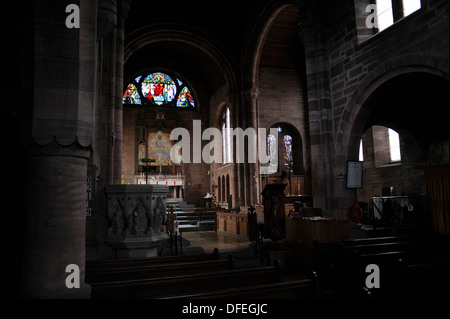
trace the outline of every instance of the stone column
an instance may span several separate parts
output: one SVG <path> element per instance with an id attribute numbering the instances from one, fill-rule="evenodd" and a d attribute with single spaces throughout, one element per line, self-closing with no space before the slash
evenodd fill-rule
<path id="1" fill-rule="evenodd" d="M 22 229 L 18 224 L 18 236 L 24 236 L 22 296 L 28 298 L 86 298 L 90 296 L 90 286 L 85 283 L 86 182 L 87 176 L 87 164 L 92 143 L 94 87 L 95 53 L 97 1 L 81 0 L 69 2 L 80 7 L 80 28 L 66 28 L 65 21 L 67 1 L 35 0 L 33 4 L 34 32 L 34 81 L 33 112 L 31 122 L 31 134 L 27 157 L 28 166 L 25 225 Z M 73 283 L 78 284 L 74 287 L 66 285 L 66 279 L 72 273 L 66 271 L 68 265 L 75 265 L 79 270 L 79 277 L 74 273 Z M 23 213 L 19 210 L 11 213 Z"/>
<path id="2" fill-rule="evenodd" d="M 122 102 L 123 92 L 123 69 L 124 31 L 124 23 L 129 7 L 129 0 L 98 0 L 98 40 L 100 44 L 99 54 L 101 95 L 99 109 L 99 118 L 95 118 L 99 133 L 98 153 L 100 161 L 98 187 L 99 208 L 97 216 L 97 237 L 101 243 L 106 236 L 107 228 L 106 210 L 101 208 L 107 207 L 103 191 L 104 187 L 109 185 L 120 184 L 122 171 L 123 112 Z M 109 249 L 100 243 L 98 248 L 101 258 L 109 258 Z"/>
<path id="3" fill-rule="evenodd" d="M 27 210 L 26 219 L 22 295 L 27 298 L 88 298 L 90 294 L 90 286 L 85 283 L 85 242 L 86 220 L 85 204 L 86 192 L 87 160 L 89 156 L 89 150 L 75 145 L 62 146 L 54 142 L 47 146 L 32 148 L 28 160 L 29 172 L 27 184 Z M 71 274 L 66 272 L 66 267 L 71 264 L 78 265 L 80 272 L 79 280 L 80 288 L 73 288 L 69 289 L 66 285 L 66 278 Z"/>
<path id="4" fill-rule="evenodd" d="M 101 89 L 101 118 L 98 124 L 101 126 L 101 140 L 100 151 L 101 155 L 100 176 L 100 183 L 104 185 L 110 185 L 114 184 L 114 147 L 119 144 L 118 135 L 115 131 L 115 112 L 117 101 L 117 96 L 121 93 L 116 91 L 118 85 L 116 85 L 116 57 L 117 53 L 116 44 L 117 10 L 117 0 L 99 0 L 98 19 L 98 34 L 101 45 L 100 59 L 102 68 L 101 73 L 102 86 Z"/>
<path id="5" fill-rule="evenodd" d="M 249 195 L 246 202 L 246 205 L 256 204 L 259 200 L 260 196 L 259 167 L 258 144 L 258 137 L 257 137 L 259 125 L 258 124 L 258 118 L 257 101 L 259 94 L 259 90 L 255 88 L 251 88 L 242 91 L 246 105 L 245 109 L 247 110 L 246 115 L 248 118 L 248 128 L 253 128 L 256 133 L 252 141 L 249 137 L 247 145 L 254 144 L 254 148 L 256 161 L 255 163 L 248 163 L 248 147 L 246 150 L 246 158 L 245 162 L 248 168 L 247 183 L 248 191 Z"/>
<path id="6" fill-rule="evenodd" d="M 326 35 L 324 27 L 320 24 L 320 9 L 313 1 L 306 1 L 304 7 L 299 8 L 300 16 L 300 23 L 299 32 L 305 47 L 306 68 L 308 100 L 309 120 L 311 147 L 311 161 L 312 179 L 311 184 L 314 202 L 314 206 L 322 208 L 325 214 L 329 214 L 328 210 L 332 210 L 334 205 L 333 199 L 334 187 L 334 174 L 333 163 L 334 137 L 329 82 L 329 78 Z"/>
<path id="7" fill-rule="evenodd" d="M 245 168 L 243 164 L 236 163 L 235 151 L 236 147 L 235 143 L 233 141 L 232 155 L 233 175 L 233 179 L 229 181 L 231 182 L 230 189 L 232 189 L 233 196 L 232 201 L 232 206 L 234 207 L 238 206 L 239 202 L 241 204 L 243 203 L 237 201 L 241 198 L 245 198 L 244 168 Z M 230 108 L 231 116 L 230 122 L 230 127 L 234 129 L 235 128 L 242 125 L 239 120 L 242 120 L 242 111 L 238 102 L 237 94 L 231 93 L 227 95 L 227 104 Z"/>
<path id="8" fill-rule="evenodd" d="M 121 181 L 122 171 L 122 153 L 123 131 L 123 105 L 122 101 L 124 88 L 123 78 L 124 60 L 124 23 L 130 7 L 130 0 L 122 0 L 117 2 L 117 23 L 115 33 L 116 38 L 115 43 L 116 56 L 115 57 L 115 85 L 114 108 L 114 129 L 115 141 L 113 147 L 114 158 L 113 177 L 113 181 Z"/>

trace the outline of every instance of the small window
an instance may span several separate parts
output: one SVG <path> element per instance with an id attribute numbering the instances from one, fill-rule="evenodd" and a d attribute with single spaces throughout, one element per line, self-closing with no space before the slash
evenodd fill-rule
<path id="1" fill-rule="evenodd" d="M 363 142 L 361 138 L 360 142 L 359 151 L 359 161 L 363 161 L 364 160 L 363 151 Z"/>
<path id="2" fill-rule="evenodd" d="M 405 16 L 405 17 L 420 9 L 421 7 L 421 0 L 404 0 L 402 1 L 403 7 L 403 16 Z"/>
<path id="3" fill-rule="evenodd" d="M 362 43 L 381 31 L 383 31 L 402 19 L 421 9 L 421 0 L 354 0 L 356 21 L 357 37 L 358 43 Z"/>
<path id="4" fill-rule="evenodd" d="M 377 0 L 376 2 L 377 6 L 377 10 L 378 28 L 379 31 L 382 31 L 390 26 L 394 23 L 393 16 L 392 0 Z"/>
<path id="5" fill-rule="evenodd" d="M 222 123 L 222 148 L 223 164 L 226 164 L 231 163 L 232 159 L 231 146 L 231 140 L 230 109 L 227 107 L 223 114 Z"/>
<path id="6" fill-rule="evenodd" d="M 401 157 L 400 144 L 399 134 L 395 131 L 389 128 L 388 130 L 389 144 L 390 155 L 390 159 L 392 162 L 396 162 L 401 161 Z"/>

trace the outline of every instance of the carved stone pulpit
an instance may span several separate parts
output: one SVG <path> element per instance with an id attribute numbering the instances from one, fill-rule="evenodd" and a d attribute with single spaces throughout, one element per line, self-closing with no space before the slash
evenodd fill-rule
<path id="1" fill-rule="evenodd" d="M 159 248 L 160 250 L 168 238 L 166 227 L 167 216 L 166 207 L 166 199 L 169 187 L 161 185 L 115 185 L 105 187 L 105 192 L 107 197 L 108 209 L 108 227 L 107 236 L 105 243 L 114 249 L 117 258 L 124 258 L 147 257 L 156 256 Z"/>
<path id="2" fill-rule="evenodd" d="M 273 242 L 280 241 L 286 239 L 285 222 L 285 216 L 284 201 L 285 195 L 284 191 L 287 185 L 288 184 L 284 184 L 277 183 L 273 184 L 267 184 L 262 192 L 264 208 L 264 229 L 265 237 L 271 238 Z"/>

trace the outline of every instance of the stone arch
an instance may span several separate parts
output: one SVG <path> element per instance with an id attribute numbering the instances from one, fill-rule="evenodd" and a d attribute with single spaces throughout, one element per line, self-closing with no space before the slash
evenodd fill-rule
<path id="1" fill-rule="evenodd" d="M 438 77 L 442 79 L 448 80 L 448 73 L 444 70 L 448 69 L 448 59 L 442 58 L 411 55 L 392 59 L 381 64 L 372 71 L 362 80 L 357 88 L 353 92 L 348 100 L 349 101 L 346 107 L 342 112 L 339 120 L 336 124 L 335 152 L 335 168 L 337 176 L 343 176 L 347 170 L 346 166 L 347 160 L 357 160 L 359 156 L 359 141 L 366 127 L 368 119 L 372 116 L 371 107 L 368 102 L 377 90 L 384 85 L 388 85 L 390 81 L 402 76 L 406 76 L 415 73 Z M 343 208 L 356 202 L 357 196 L 357 191 L 350 189 L 345 189 L 345 179 L 338 179 L 337 182 L 340 200 L 339 203 Z M 414 147 L 418 146 L 416 142 L 410 134 L 403 128 L 392 122 L 379 124 L 393 128 Z"/>
<path id="2" fill-rule="evenodd" d="M 125 40 L 124 53 L 124 64 L 128 61 L 132 55 L 140 49 L 146 46 L 154 43 L 168 41 L 178 43 L 183 43 L 201 51 L 205 54 L 213 61 L 223 77 L 225 82 L 229 85 L 230 89 L 236 86 L 236 82 L 233 70 L 229 60 L 224 53 L 226 51 L 218 45 L 214 39 L 210 37 L 200 29 L 196 29 L 191 26 L 187 26 L 184 28 L 180 28 L 180 24 L 169 24 L 162 23 L 158 24 L 152 24 L 130 33 Z"/>
<path id="3" fill-rule="evenodd" d="M 281 121 L 279 122 L 275 122 L 270 125 L 269 128 L 277 127 L 281 126 L 283 130 L 287 131 L 289 135 L 291 135 L 294 141 L 293 150 L 294 154 L 294 158 L 297 158 L 296 163 L 294 167 L 294 172 L 304 174 L 309 169 L 307 164 L 308 162 L 306 156 L 307 152 L 306 151 L 306 141 L 301 131 L 293 124 L 288 121 Z M 280 143 L 279 147 L 280 150 Z M 280 158 L 279 163 L 280 165 Z"/>
<path id="4" fill-rule="evenodd" d="M 258 86 L 259 63 L 266 38 L 273 23 L 281 11 L 287 7 L 297 7 L 293 4 L 283 0 L 273 0 L 263 5 L 265 6 L 255 11 L 258 12 L 258 16 L 254 18 L 253 28 L 248 31 L 244 41 L 247 45 L 243 47 L 241 54 L 241 58 L 243 62 L 243 69 L 244 69 L 242 77 L 243 86 L 249 88 L 257 88 Z"/>
<path id="5" fill-rule="evenodd" d="M 359 139 L 363 132 L 365 123 L 368 115 L 362 112 L 363 106 L 369 98 L 382 84 L 386 83 L 397 76 L 410 73 L 424 73 L 439 76 L 448 80 L 449 77 L 447 72 L 443 71 L 448 64 L 448 59 L 440 59 L 429 57 L 424 60 L 424 56 L 415 56 L 401 57 L 382 64 L 372 71 L 363 79 L 358 87 L 351 96 L 348 103 L 339 120 L 337 131 L 336 145 L 341 149 L 336 149 L 337 155 L 341 155 L 348 159 L 357 158 L 358 148 L 354 145 L 359 145 Z M 428 60 L 429 64 L 424 64 Z M 392 67 L 388 69 L 389 64 Z"/>

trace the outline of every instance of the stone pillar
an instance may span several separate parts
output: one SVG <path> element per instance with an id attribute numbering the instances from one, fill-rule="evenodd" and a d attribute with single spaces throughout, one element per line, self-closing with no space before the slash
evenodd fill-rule
<path id="1" fill-rule="evenodd" d="M 243 164 L 236 163 L 235 151 L 236 147 L 235 143 L 233 141 L 232 155 L 233 175 L 231 181 L 230 189 L 232 189 L 233 198 L 232 199 L 232 206 L 236 207 L 243 202 L 238 200 L 245 198 L 246 191 L 245 190 L 245 168 Z M 236 94 L 227 94 L 227 104 L 230 108 L 231 116 L 231 122 L 230 124 L 231 128 L 241 127 L 242 115 L 242 111 L 238 102 L 239 100 Z"/>
<path id="2" fill-rule="evenodd" d="M 21 295 L 27 298 L 86 298 L 90 296 L 90 287 L 84 281 L 85 259 L 86 195 L 87 163 L 92 145 L 94 85 L 95 56 L 96 24 L 97 2 L 85 0 L 69 1 L 80 8 L 80 28 L 67 28 L 65 22 L 67 1 L 34 0 L 33 4 L 34 38 L 34 83 L 33 110 L 28 151 L 28 166 L 26 208 L 24 235 L 23 276 Z M 66 272 L 67 265 L 76 265 L 79 270 L 79 279 L 75 275 L 74 280 L 79 282 L 79 288 L 66 287 L 66 280 L 70 273 Z"/>
<path id="3" fill-rule="evenodd" d="M 89 150 L 74 145 L 65 147 L 54 142 L 47 146 L 33 148 L 28 160 L 29 170 L 27 185 L 27 209 L 25 233 L 26 237 L 24 251 L 23 284 L 22 293 L 25 298 L 88 298 L 90 294 L 90 286 L 85 283 L 85 247 L 86 213 L 85 207 L 86 193 L 87 160 L 89 156 Z M 71 264 L 78 265 L 80 272 L 80 288 L 67 288 L 65 283 L 67 278 L 66 267 Z"/>
<path id="4" fill-rule="evenodd" d="M 109 185 L 120 184 L 122 172 L 123 112 L 122 102 L 123 92 L 123 79 L 124 23 L 129 7 L 129 0 L 98 0 L 98 37 L 99 45 L 100 81 L 101 95 L 99 109 L 99 116 L 96 120 L 96 125 L 99 131 L 98 146 L 97 150 L 100 162 L 99 169 L 98 189 L 100 193 L 98 197 L 99 207 L 107 207 L 103 191 L 104 187 Z M 106 213 L 105 209 L 99 209 L 96 217 L 96 235 L 100 243 L 98 247 L 100 258 L 110 258 L 111 250 L 102 244 L 107 232 Z"/>
<path id="5" fill-rule="evenodd" d="M 259 90 L 254 88 L 250 88 L 252 89 L 243 90 L 242 93 L 244 97 L 247 113 L 245 114 L 248 118 L 248 128 L 254 129 L 256 133 L 252 141 L 249 137 L 247 145 L 251 144 L 254 146 L 255 156 L 256 160 L 255 163 L 249 163 L 248 158 L 248 148 L 245 149 L 246 155 L 245 163 L 248 168 L 247 170 L 246 183 L 248 190 L 249 195 L 246 201 L 246 205 L 256 204 L 259 200 L 260 189 L 259 174 L 259 167 L 258 144 L 258 135 L 257 137 L 259 127 L 258 122 L 257 101 L 259 94 Z"/>
<path id="6" fill-rule="evenodd" d="M 116 91 L 118 85 L 116 85 L 116 57 L 117 53 L 116 44 L 117 10 L 117 0 L 99 0 L 98 19 L 98 34 L 101 45 L 100 59 L 102 68 L 101 73 L 101 79 L 102 83 L 101 92 L 102 96 L 101 101 L 101 117 L 99 125 L 101 126 L 101 140 L 100 151 L 101 155 L 100 176 L 100 182 L 105 185 L 110 185 L 114 184 L 114 147 L 119 144 L 118 135 L 115 131 L 115 105 L 117 102 L 117 96 L 121 93 Z"/>
<path id="7" fill-rule="evenodd" d="M 306 69 L 307 83 L 310 137 L 311 143 L 311 164 L 312 178 L 311 185 L 314 202 L 314 206 L 322 208 L 325 214 L 332 214 L 334 203 L 333 199 L 334 189 L 334 169 L 333 169 L 334 136 L 330 92 L 326 34 L 324 28 L 320 22 L 320 9 L 315 2 L 310 1 L 306 1 L 304 7 L 299 8 L 300 16 L 300 23 L 299 32 L 305 47 Z"/>
<path id="8" fill-rule="evenodd" d="M 130 7 L 130 0 L 122 0 L 117 2 L 117 23 L 115 33 L 116 38 L 115 43 L 116 54 L 115 59 L 115 85 L 114 108 L 114 127 L 113 125 L 115 139 L 113 147 L 114 158 L 113 177 L 113 181 L 121 181 L 122 171 L 122 154 L 123 132 L 123 104 L 122 102 L 124 86 L 123 80 L 124 60 L 124 23 Z"/>

